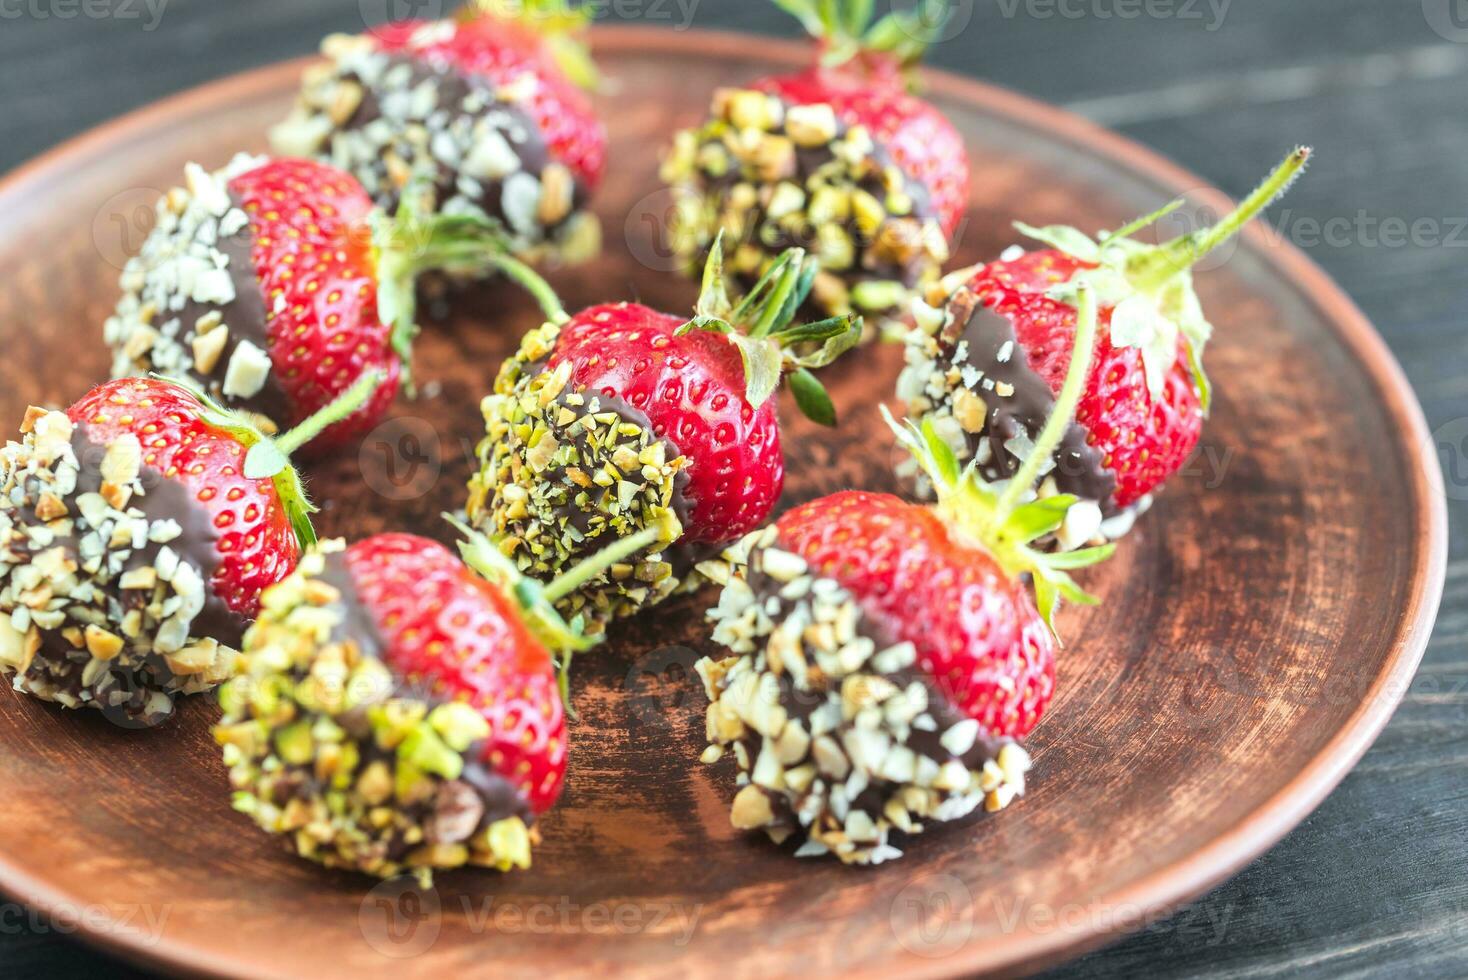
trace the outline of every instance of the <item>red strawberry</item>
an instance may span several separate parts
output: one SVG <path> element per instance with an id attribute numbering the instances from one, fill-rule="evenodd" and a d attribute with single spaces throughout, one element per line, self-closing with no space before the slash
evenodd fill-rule
<path id="1" fill-rule="evenodd" d="M 1215 227 L 1152 247 L 1126 237 L 1173 210 L 1181 201 L 1096 242 L 1072 228 L 1018 228 L 1054 247 L 983 265 L 949 295 L 935 298 L 938 308 L 920 311 L 918 328 L 909 337 L 908 364 L 898 388 L 914 419 L 930 420 L 962 460 L 974 459 L 987 479 L 1002 480 L 1018 467 L 1018 457 L 1045 421 L 1067 370 L 1076 323 L 1076 290 L 1083 282 L 1093 284 L 1100 299 L 1103 333 L 1072 428 L 1059 449 L 1051 474 L 1056 488 L 1081 498 L 1057 536 L 1060 548 L 1121 536 L 1166 480 L 1181 469 L 1199 441 L 1211 394 L 1202 367 L 1203 349 L 1211 331 L 1192 286 L 1191 267 L 1284 193 L 1303 169 L 1311 152 L 1301 147 L 1229 217 Z"/>
<path id="2" fill-rule="evenodd" d="M 414 278 L 427 268 L 494 265 L 497 231 L 472 219 L 424 219 L 409 204 L 393 222 L 382 217 L 354 178 L 326 164 L 290 159 L 269 160 L 242 155 L 213 175 L 190 163 L 186 187 L 173 190 L 158 204 L 158 223 L 122 276 L 123 296 L 104 330 L 114 353 L 114 375 L 158 373 L 192 380 L 229 406 L 260 416 L 267 429 L 292 427 L 333 401 L 369 370 L 382 375 L 378 389 L 357 413 L 323 433 L 311 446 L 317 453 L 350 441 L 381 421 L 405 373 L 414 326 Z"/>
<path id="3" fill-rule="evenodd" d="M 151 727 L 170 717 L 174 694 L 205 691 L 227 677 L 247 622 L 255 615 L 262 590 L 288 575 L 311 534 L 308 501 L 285 456 L 321 427 L 348 413 L 365 398 L 376 379 L 368 376 L 337 404 L 298 431 L 271 442 L 243 419 L 208 404 L 174 383 L 145 379 L 114 380 L 93 390 L 64 413 L 31 408 L 23 428 L 25 442 L 8 444 L 0 461 L 4 492 L 0 496 L 0 670 L 17 672 L 16 688 L 67 707 L 98 707 L 120 723 Z"/>
<path id="4" fill-rule="evenodd" d="M 725 552 L 726 567 L 710 563 L 709 574 L 725 580 L 712 635 L 735 655 L 697 664 L 709 697 L 707 761 L 715 761 L 731 746 L 746 780 L 733 802 L 732 819 L 738 828 L 764 829 L 779 842 L 798 832 L 807 838 L 801 856 L 833 853 L 846 862 L 877 863 L 901 855 L 888 838 L 893 830 L 916 834 L 924 821 L 952 821 L 979 806 L 1000 810 L 1022 793 L 1030 759 L 1020 744 L 1042 717 L 1055 688 L 1054 642 L 1048 624 L 1060 596 L 1091 603 L 1064 571 L 1105 559 L 1112 546 L 1059 556 L 1037 553 L 1030 544 L 1058 528 L 1075 497 L 1051 496 L 1024 502 L 1043 464 L 1063 436 L 1082 389 L 1097 329 L 1094 304 L 1086 291 L 1073 360 L 1056 407 L 1027 462 L 1002 491 L 984 482 L 973 467 L 965 470 L 929 423 L 921 433 L 896 430 L 939 487 L 940 503 L 931 509 L 884 494 L 845 492 L 804 504 Z M 1030 598 L 1025 576 L 1032 576 L 1039 604 Z"/>
<path id="5" fill-rule="evenodd" d="M 562 0 L 526 0 L 511 11 L 498 2 L 474 4 L 456 20 L 394 22 L 357 37 L 333 35 L 321 45 L 328 64 L 309 70 L 294 113 L 271 134 L 277 153 L 326 158 L 354 174 L 378 203 L 392 209 L 409 180 L 422 176 L 435 188 L 430 210 L 492 218 L 501 226 L 514 253 L 525 259 L 553 252 L 570 261 L 589 257 L 599 245 L 598 225 L 585 206 L 605 170 L 606 134 L 587 97 L 572 81 L 593 86 L 596 72 L 584 47 L 584 30 L 591 13 L 571 11 Z"/>
<path id="6" fill-rule="evenodd" d="M 469 864 L 496 868 L 529 867 L 534 820 L 555 804 L 564 782 L 567 754 L 565 709 L 551 650 L 563 658 L 589 645 L 576 626 L 562 622 L 545 598 L 653 540 L 647 533 L 619 544 L 545 590 L 519 577 L 487 540 L 475 538 L 460 548 L 482 578 L 440 544 L 408 534 L 382 534 L 349 547 L 331 541 L 304 557 L 296 574 L 265 593 L 261 617 L 245 641 L 243 673 L 220 692 L 226 716 L 215 732 L 231 768 L 236 806 L 270 833 L 290 834 L 301 857 L 384 877 Z"/>
<path id="7" fill-rule="evenodd" d="M 743 89 L 718 92 L 710 123 L 679 135 L 662 173 L 679 200 L 675 245 L 691 270 L 696 268 L 720 229 L 739 241 L 730 264 L 736 280 L 748 285 L 779 250 L 796 245 L 808 248 L 824 268 L 811 297 L 826 314 L 865 313 L 878 328 L 891 331 L 905 320 L 911 299 L 937 280 L 968 200 L 969 168 L 963 138 L 937 109 L 908 92 L 904 73 L 941 29 L 944 17 L 895 13 L 867 29 L 871 5 L 854 0 L 781 0 L 822 43 L 819 63 L 798 74 L 761 79 Z"/>
<path id="8" fill-rule="evenodd" d="M 856 342 L 861 322 L 844 316 L 802 326 L 789 322 L 809 291 L 816 269 L 800 249 L 784 255 L 737 307 L 722 291 L 721 247 L 716 241 L 696 316 L 691 321 L 633 304 L 594 307 L 570 319 L 562 315 L 526 337 L 518 354 L 503 366 L 493 395 L 483 403 L 488 433 L 480 448 L 481 469 L 471 483 L 467 511 L 474 526 L 500 537 L 525 574 L 546 578 L 605 541 L 652 525 L 663 529 L 657 550 L 566 599 L 567 612 L 589 607 L 598 621 L 629 613 L 667 596 L 685 581 L 697 559 L 765 522 L 782 490 L 784 466 L 773 394 L 783 372 L 791 372 L 792 390 L 805 413 L 824 424 L 834 423 L 834 409 L 808 368 L 824 366 Z"/>

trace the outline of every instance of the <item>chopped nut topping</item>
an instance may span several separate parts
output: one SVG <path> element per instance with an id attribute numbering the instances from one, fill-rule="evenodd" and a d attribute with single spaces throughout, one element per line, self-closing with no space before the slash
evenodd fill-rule
<path id="1" fill-rule="evenodd" d="M 489 801 L 463 773 L 478 756 L 477 744 L 490 733 L 479 711 L 459 702 L 434 703 L 426 691 L 405 690 L 348 624 L 350 598 L 321 578 L 327 557 L 343 550 L 342 541 L 328 541 L 304 557 L 294 573 L 262 596 L 262 610 L 237 666 L 238 676 L 219 692 L 224 715 L 214 734 L 224 752 L 237 809 L 249 815 L 264 831 L 280 835 L 303 859 L 386 878 L 412 872 L 426 885 L 433 870 L 471 865 L 505 870 L 529 867 L 536 834 L 519 814 L 492 813 Z M 191 647 L 171 656 L 186 668 L 204 663 L 210 650 Z"/>
<path id="2" fill-rule="evenodd" d="M 677 496 L 686 460 L 653 432 L 644 414 L 599 394 L 569 390 L 569 362 L 554 371 L 531 371 L 553 346 L 559 328 L 548 323 L 524 338 L 519 354 L 503 365 L 494 393 L 483 401 L 486 435 L 479 447 L 480 470 L 471 480 L 467 512 L 472 525 L 496 537 L 526 575 L 549 579 L 614 540 L 653 526 L 663 528 L 662 543 L 635 563 L 622 563 L 561 601 L 564 615 L 586 614 L 593 629 L 659 601 L 697 579 L 675 575 L 668 548 L 682 535 Z"/>
<path id="3" fill-rule="evenodd" d="M 553 159 L 537 120 L 535 78 L 527 72 L 499 86 L 472 73 L 463 73 L 433 58 L 417 59 L 407 53 L 383 51 L 373 36 L 331 37 L 321 44 L 327 63 L 306 74 L 296 104 L 288 118 L 270 132 L 277 154 L 325 159 L 355 176 L 377 203 L 391 210 L 398 205 L 400 191 L 417 177 L 428 177 L 426 210 L 447 214 L 469 214 L 495 222 L 504 228 L 511 250 L 522 259 L 580 261 L 599 248 L 599 228 L 593 215 L 577 205 L 578 180 L 568 167 Z M 451 23 L 436 27 L 452 31 Z"/>
<path id="4" fill-rule="evenodd" d="M 712 119 L 699 130 L 678 134 L 661 174 L 674 191 L 678 226 L 673 240 L 691 275 L 700 272 L 704 255 L 720 229 L 740 242 L 726 265 L 745 287 L 752 285 L 768 260 L 789 246 L 803 246 L 819 257 L 826 272 L 813 284 L 812 299 L 830 315 L 846 315 L 859 306 L 875 329 L 899 336 L 905 330 L 909 302 L 937 281 L 949 247 L 936 217 L 929 215 L 924 192 L 884 156 L 863 127 L 846 127 L 831 105 L 786 106 L 779 98 L 756 91 L 725 89 L 715 94 Z"/>
<path id="5" fill-rule="evenodd" d="M 15 673 L 14 686 L 25 693 L 70 707 L 95 707 L 133 724 L 154 725 L 171 715 L 173 694 L 208 691 L 226 677 L 233 651 L 207 639 L 193 643 L 219 653 L 207 661 L 189 644 L 192 622 L 206 604 L 206 587 L 200 572 L 160 542 L 178 540 L 183 530 L 172 517 L 152 517 L 150 511 L 161 498 L 143 482 L 140 442 L 127 434 L 104 448 L 73 442 L 77 428 L 62 411 L 29 415 L 25 440 L 0 449 L 0 673 Z M 100 485 L 100 493 L 82 489 Z M 169 575 L 159 573 L 171 561 Z"/>
<path id="6" fill-rule="evenodd" d="M 708 695 L 706 763 L 719 761 L 731 747 L 740 770 L 740 789 L 733 801 L 731 820 L 740 829 L 763 829 L 778 842 L 798 832 L 806 837 L 798 856 L 834 855 L 847 863 L 879 863 L 902 855 L 889 839 L 893 831 L 916 835 L 927 822 L 950 822 L 979 808 L 1001 809 L 1022 794 L 1030 759 L 1020 746 L 1007 742 L 993 749 L 974 719 L 938 720 L 957 713 L 947 705 L 913 667 L 916 653 L 911 642 L 884 646 L 863 633 L 863 614 L 853 597 L 833 579 L 811 578 L 803 558 L 779 547 L 774 527 L 749 536 L 724 553 L 720 604 L 710 612 L 714 638 L 736 654 L 719 662 L 706 658 L 695 665 Z"/>

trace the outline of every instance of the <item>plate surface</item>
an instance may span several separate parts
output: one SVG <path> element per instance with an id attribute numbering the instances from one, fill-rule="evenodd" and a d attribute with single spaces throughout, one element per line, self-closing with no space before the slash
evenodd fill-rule
<path id="1" fill-rule="evenodd" d="M 1436 462 L 1416 403 L 1385 347 L 1346 297 L 1291 247 L 1256 229 L 1199 283 L 1217 331 L 1209 364 L 1219 395 L 1200 456 L 1089 584 L 1107 603 L 1065 613 L 1060 697 L 1033 739 L 1038 762 L 1028 797 L 999 817 L 916 840 L 903 860 L 871 870 L 805 861 L 728 826 L 733 764 L 699 765 L 704 699 L 690 664 L 711 648 L 699 623 L 710 594 L 679 600 L 620 628 L 604 651 L 579 663 L 579 726 L 567 791 L 527 874 L 448 874 L 426 895 L 323 872 L 284 855 L 229 808 L 223 767 L 207 733 L 215 709 L 199 698 L 170 729 L 138 735 L 0 692 L 0 885 L 14 897 L 52 910 L 124 955 L 182 971 L 227 975 L 603 974 L 627 968 L 665 976 L 807 972 L 935 975 L 1034 969 L 1146 923 L 1236 871 L 1305 817 L 1365 751 L 1410 681 L 1438 606 L 1445 556 L 1445 521 Z M 11 433 L 28 403 L 65 405 L 106 375 L 99 327 L 116 298 L 116 270 L 146 230 L 150 204 L 191 158 L 217 167 L 236 149 L 263 149 L 265 128 L 284 115 L 302 65 L 293 63 L 230 79 L 125 118 L 42 159 L 0 185 L 0 331 L 7 353 L 0 418 Z M 621 92 L 604 100 L 615 164 L 599 200 L 609 247 L 597 264 L 552 275 L 569 308 L 633 296 L 671 311 L 690 307 L 694 289 L 669 274 L 655 156 L 673 130 L 700 118 L 712 88 L 803 60 L 803 47 L 761 39 L 615 28 L 598 33 L 599 53 Z M 1198 179 L 1078 119 L 974 82 L 934 74 L 929 92 L 969 139 L 976 180 L 958 259 L 989 258 L 1013 240 L 1010 219 L 1109 228 L 1182 192 L 1215 212 L 1227 203 Z M 442 384 L 351 454 L 310 469 L 325 536 L 405 529 L 446 538 L 438 513 L 460 506 L 479 425 L 476 404 L 535 311 L 509 288 L 486 288 L 420 340 L 417 376 Z M 867 350 L 831 371 L 830 385 L 846 424 L 830 434 L 789 418 L 787 505 L 844 487 L 895 490 L 892 447 L 875 408 L 891 391 L 901 353 Z"/>

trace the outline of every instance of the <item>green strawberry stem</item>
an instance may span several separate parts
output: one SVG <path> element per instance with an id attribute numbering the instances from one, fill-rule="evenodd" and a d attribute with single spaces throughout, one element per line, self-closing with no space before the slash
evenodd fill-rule
<path id="1" fill-rule="evenodd" d="M 876 55 L 900 68 L 911 67 L 921 60 L 929 46 L 941 36 L 951 13 L 948 0 L 919 0 L 911 11 L 895 10 L 873 24 L 874 0 L 772 0 L 776 5 L 799 19 L 806 31 L 823 44 L 822 66 L 830 68 L 840 67 L 865 55 Z"/>
<path id="2" fill-rule="evenodd" d="M 386 379 L 384 372 L 374 370 L 366 372 L 346 391 L 291 430 L 274 438 L 255 432 L 255 440 L 247 450 L 242 472 L 248 477 L 271 479 L 303 551 L 315 545 L 318 540 L 309 516 L 318 510 L 310 500 L 298 471 L 290 464 L 290 456 L 330 426 L 348 418 L 362 407 Z"/>
<path id="3" fill-rule="evenodd" d="M 510 247 L 500 224 L 473 215 L 428 214 L 422 204 L 430 191 L 424 180 L 416 180 L 405 188 L 396 214 L 391 217 L 376 211 L 371 218 L 372 242 L 378 276 L 378 312 L 383 322 L 391 326 L 390 342 L 402 363 L 402 384 L 412 395 L 411 347 L 418 333 L 416 291 L 418 278 L 429 271 L 460 275 L 479 275 L 498 270 L 528 289 L 551 317 L 565 315 L 549 286 L 509 255 Z"/>
<path id="4" fill-rule="evenodd" d="M 553 289 L 542 277 L 526 264 L 507 254 L 501 254 L 494 257 L 493 262 L 496 269 L 525 290 L 535 299 L 549 321 L 558 325 L 566 323 L 570 318 Z"/>
<path id="5" fill-rule="evenodd" d="M 543 587 L 542 594 L 547 601 L 554 603 L 576 591 L 583 585 L 598 577 L 611 567 L 650 547 L 657 542 L 662 531 L 661 527 L 648 527 L 634 535 L 619 540 L 605 547 L 548 583 Z"/>
<path id="6" fill-rule="evenodd" d="M 1037 482 L 1043 466 L 1051 459 L 1072 421 L 1079 401 L 1085 389 L 1098 333 L 1099 320 L 1095 295 L 1089 287 L 1083 286 L 1078 292 L 1078 310 L 1077 329 L 1068 370 L 1048 418 L 1028 456 L 1009 482 L 998 501 L 996 518 L 1002 525 L 1022 498 Z"/>
<path id="7" fill-rule="evenodd" d="M 859 343 L 863 325 L 860 316 L 841 316 L 810 323 L 796 323 L 796 316 L 808 298 L 820 265 L 801 248 L 788 249 L 772 261 L 751 289 L 734 305 L 727 292 L 723 267 L 723 235 L 722 230 L 709 251 L 694 317 L 677 330 L 680 335 L 698 328 L 723 335 L 740 352 L 746 379 L 745 398 L 753 408 L 761 406 L 774 392 L 785 374 L 798 379 L 792 383 L 799 409 L 814 421 L 824 425 L 834 425 L 835 413 L 830 397 L 809 370 L 826 366 Z"/>
<path id="8" fill-rule="evenodd" d="M 385 373 L 379 370 L 365 371 L 354 384 L 330 403 L 291 429 L 271 440 L 278 451 L 288 458 L 331 426 L 348 418 L 362 407 L 386 379 Z"/>
<path id="9" fill-rule="evenodd" d="M 466 537 L 458 545 L 464 561 L 479 574 L 511 595 L 519 606 L 526 625 L 557 658 L 558 682 L 563 702 L 572 718 L 576 717 L 570 696 L 569 673 L 574 654 L 593 648 L 601 638 L 587 636 L 580 616 L 567 623 L 553 604 L 623 560 L 656 544 L 663 532 L 661 527 L 650 527 L 605 547 L 546 585 L 523 575 L 514 563 L 487 536 L 470 528 L 450 514 L 443 517 Z"/>
<path id="10" fill-rule="evenodd" d="M 482 533 L 471 529 L 451 514 L 443 517 L 466 537 L 459 545 L 460 552 L 469 566 L 513 596 L 526 614 L 528 623 L 548 646 L 556 650 L 587 649 L 597 642 L 584 636 L 578 622 L 566 624 L 553 607 L 555 602 L 625 559 L 656 544 L 663 532 L 662 527 L 648 527 L 634 535 L 619 540 L 587 558 L 548 584 L 523 575 L 513 561 L 501 551 L 494 541 Z"/>
<path id="11" fill-rule="evenodd" d="M 1127 276 L 1137 290 L 1145 293 L 1159 289 L 1179 273 L 1192 267 L 1220 245 L 1234 236 L 1249 222 L 1284 195 L 1306 167 L 1312 152 L 1309 147 L 1299 147 L 1290 154 L 1262 184 L 1253 192 L 1226 218 L 1209 228 L 1184 235 L 1142 252 L 1131 258 L 1128 264 Z"/>
<path id="12" fill-rule="evenodd" d="M 1088 284 L 1079 289 L 1080 316 L 1070 366 L 1050 415 L 1025 462 L 1000 494 L 979 475 L 976 461 L 962 468 L 953 449 L 934 428 L 931 417 L 924 419 L 921 429 L 909 422 L 907 428 L 897 425 L 884 405 L 881 412 L 898 439 L 930 476 L 939 499 L 934 511 L 986 552 L 1014 579 L 1029 574 L 1034 584 L 1037 610 L 1053 631 L 1053 617 L 1061 599 L 1092 605 L 1099 601 L 1080 588 L 1068 575 L 1068 571 L 1096 564 L 1114 553 L 1112 544 L 1053 555 L 1030 545 L 1060 529 L 1070 508 L 1079 501 L 1073 495 L 1059 494 L 1022 503 L 1021 498 L 1035 483 L 1045 462 L 1051 458 L 1071 420 L 1091 366 L 1099 320 L 1094 293 Z"/>

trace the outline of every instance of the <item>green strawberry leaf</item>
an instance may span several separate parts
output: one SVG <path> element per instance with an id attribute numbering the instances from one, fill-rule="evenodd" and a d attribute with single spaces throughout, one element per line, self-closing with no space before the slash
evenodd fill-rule
<path id="1" fill-rule="evenodd" d="M 804 367 L 798 369 L 789 376 L 790 389 L 798 407 L 805 416 L 820 425 L 827 427 L 835 427 L 837 419 L 835 407 L 828 393 L 818 379 Z"/>
<path id="2" fill-rule="evenodd" d="M 1113 311 L 1111 327 L 1111 340 L 1115 347 L 1136 347 L 1141 352 L 1150 394 L 1154 400 L 1162 397 L 1168 375 L 1176 358 L 1179 329 L 1177 322 L 1160 312 L 1153 297 L 1136 292 L 1122 301 Z"/>
<path id="3" fill-rule="evenodd" d="M 1099 604 L 1099 598 L 1083 590 L 1064 572 L 1042 564 L 1035 568 L 1033 577 L 1037 603 L 1037 610 L 1059 643 L 1054 623 L 1054 616 L 1062 599 L 1075 604 L 1093 606 Z"/>
<path id="4" fill-rule="evenodd" d="M 844 14 L 844 31 L 852 37 L 860 37 L 867 29 L 871 21 L 874 10 L 874 0 L 846 0 Z"/>
<path id="5" fill-rule="evenodd" d="M 1051 569 L 1074 570 L 1092 566 L 1109 559 L 1116 550 L 1115 544 L 1109 543 L 1105 545 L 1067 552 L 1060 552 L 1047 556 L 1046 563 Z"/>
<path id="6" fill-rule="evenodd" d="M 265 439 L 250 447 L 246 454 L 243 467 L 243 475 L 249 479 L 271 479 L 291 465 L 289 459 L 272 440 Z"/>
<path id="7" fill-rule="evenodd" d="M 1059 529 L 1063 523 L 1067 512 L 1079 499 L 1073 495 L 1059 494 L 1034 500 L 1016 507 L 1006 525 L 1007 530 L 1016 540 L 1027 544 Z"/>
<path id="8" fill-rule="evenodd" d="M 1040 228 L 1016 221 L 1013 226 L 1024 235 L 1048 245 L 1083 262 L 1097 265 L 1101 260 L 1101 250 L 1097 243 L 1082 232 L 1072 227 L 1056 225 Z"/>
<path id="9" fill-rule="evenodd" d="M 1202 346 L 1190 342 L 1187 349 L 1188 357 L 1194 380 L 1199 396 L 1201 410 L 1205 417 L 1211 412 L 1212 392 L 1211 382 L 1205 371 L 1201 357 Z"/>
<path id="10" fill-rule="evenodd" d="M 784 365 L 784 355 L 779 341 L 768 337 L 752 337 L 734 331 L 728 334 L 728 339 L 737 347 L 742 360 L 746 378 L 746 399 L 752 407 L 758 408 L 773 394 L 780 382 Z"/>
<path id="11" fill-rule="evenodd" d="M 822 21 L 820 12 L 817 8 L 815 0 L 773 0 L 776 6 L 797 18 L 808 33 L 818 37 L 824 33 L 826 26 Z"/>
<path id="12" fill-rule="evenodd" d="M 695 307 L 696 318 L 724 320 L 731 316 L 732 306 L 726 288 L 723 260 L 723 243 L 724 233 L 721 229 L 711 248 L 703 273 L 700 294 Z"/>

